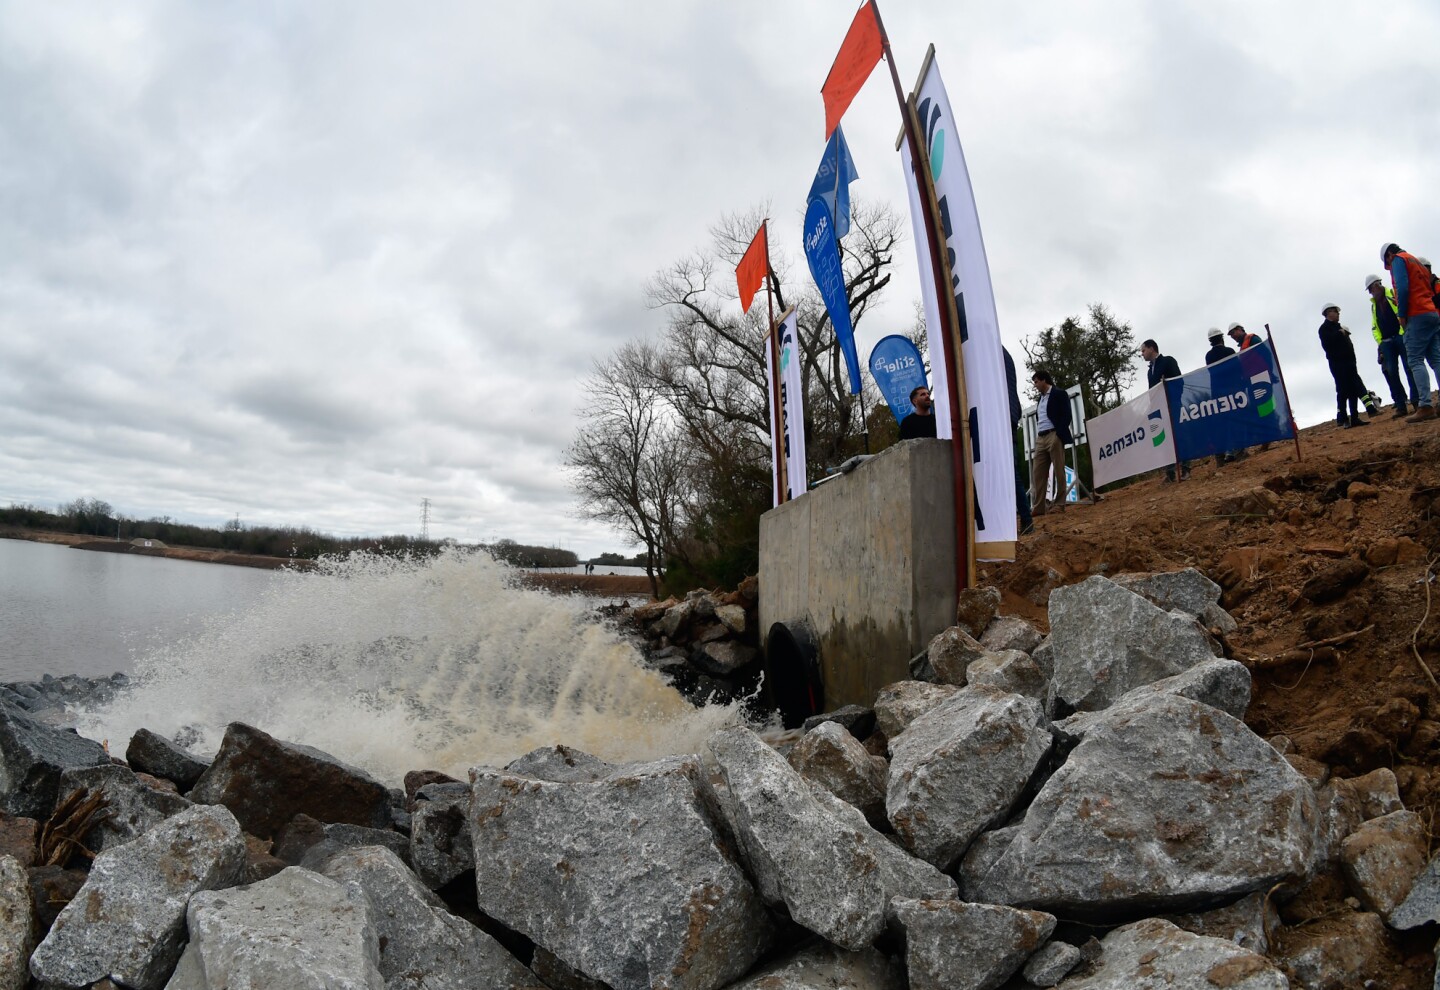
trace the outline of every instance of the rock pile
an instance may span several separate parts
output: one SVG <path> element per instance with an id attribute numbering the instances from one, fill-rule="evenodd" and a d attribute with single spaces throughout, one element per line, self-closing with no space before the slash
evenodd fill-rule
<path id="1" fill-rule="evenodd" d="M 147 732 L 131 741 L 125 762 L 0 700 L 0 988 L 184 990 L 255 987 L 783 990 L 794 988 L 957 990 L 1184 990 L 1360 987 L 1400 951 L 1400 933 L 1440 923 L 1440 859 L 1427 865 L 1426 823 L 1402 807 L 1389 770 L 1341 780 L 1257 736 L 1241 722 L 1250 692 L 1246 667 L 1222 656 L 1227 621 L 1214 586 L 1196 572 L 1092 579 L 1056 599 L 1048 638 L 1018 618 L 997 616 L 998 597 L 979 592 L 914 667 L 934 681 L 892 684 L 868 711 L 853 706 L 809 721 L 802 735 L 767 739 L 741 724 L 717 731 L 702 753 L 616 766 L 560 745 L 537 750 L 504 767 L 475 766 L 466 782 L 419 770 L 394 790 L 328 755 L 234 723 L 212 761 Z M 733 602 L 670 602 L 648 619 L 671 648 Z"/>
<path id="2" fill-rule="evenodd" d="M 699 704 L 710 700 L 729 701 L 750 693 L 758 683 L 760 652 L 758 624 L 758 582 L 752 577 L 741 583 L 736 592 L 724 593 L 696 590 L 680 600 L 673 598 L 629 609 L 621 618 L 640 633 L 645 664 L 667 676 L 681 693 Z"/>

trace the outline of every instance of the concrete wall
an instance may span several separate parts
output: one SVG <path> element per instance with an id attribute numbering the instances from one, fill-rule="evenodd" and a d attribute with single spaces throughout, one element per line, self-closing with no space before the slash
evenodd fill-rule
<path id="1" fill-rule="evenodd" d="M 950 441 L 922 439 L 894 445 L 853 471 L 763 515 L 760 530 L 760 618 L 762 638 L 774 622 L 808 621 L 819 644 L 827 710 L 849 703 L 869 705 L 881 686 L 908 678 L 908 659 L 922 651 L 936 634 L 954 623 L 955 587 L 953 486 Z"/>

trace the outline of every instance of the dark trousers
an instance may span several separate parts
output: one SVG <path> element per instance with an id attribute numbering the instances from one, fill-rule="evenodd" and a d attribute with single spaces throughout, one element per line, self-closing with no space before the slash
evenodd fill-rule
<path id="1" fill-rule="evenodd" d="M 1407 390 L 1410 404 L 1418 404 L 1419 398 L 1413 375 L 1410 370 L 1403 337 L 1396 336 L 1382 340 L 1379 345 L 1379 357 L 1384 376 L 1388 385 L 1392 400 L 1397 407 L 1406 405 Z"/>

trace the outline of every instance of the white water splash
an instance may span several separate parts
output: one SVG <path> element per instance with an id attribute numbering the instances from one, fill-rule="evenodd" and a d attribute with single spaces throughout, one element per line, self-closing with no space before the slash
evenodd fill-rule
<path id="1" fill-rule="evenodd" d="M 516 587 L 513 572 L 480 553 L 450 551 L 426 562 L 364 556 L 324 564 L 316 573 L 286 573 L 255 607 L 210 623 L 201 634 L 141 658 L 129 688 L 108 705 L 79 714 L 79 730 L 89 737 L 125 741 L 141 726 L 170 738 L 188 727 L 199 731 L 195 752 L 214 752 L 229 721 L 247 722 L 281 739 L 312 745 L 396 785 L 407 770 L 433 768 L 461 777 L 473 764 L 501 765 L 539 746 L 561 742 L 614 762 L 699 751 L 713 729 L 739 718 L 738 705 L 693 708 L 659 675 L 640 666 L 636 649 L 589 615 L 593 603 Z"/>

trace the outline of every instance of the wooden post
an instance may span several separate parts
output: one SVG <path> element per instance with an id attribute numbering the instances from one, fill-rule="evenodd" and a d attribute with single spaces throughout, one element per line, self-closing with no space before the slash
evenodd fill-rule
<path id="1" fill-rule="evenodd" d="M 1267 335 L 1267 341 L 1271 347 L 1271 352 L 1274 357 L 1279 384 L 1285 395 L 1295 446 L 1297 461 L 1303 460 L 1299 438 L 1299 431 L 1293 413 L 1293 409 L 1284 380 L 1283 372 L 1277 350 L 1273 342 L 1273 336 L 1268 323 L 1264 325 Z"/>

